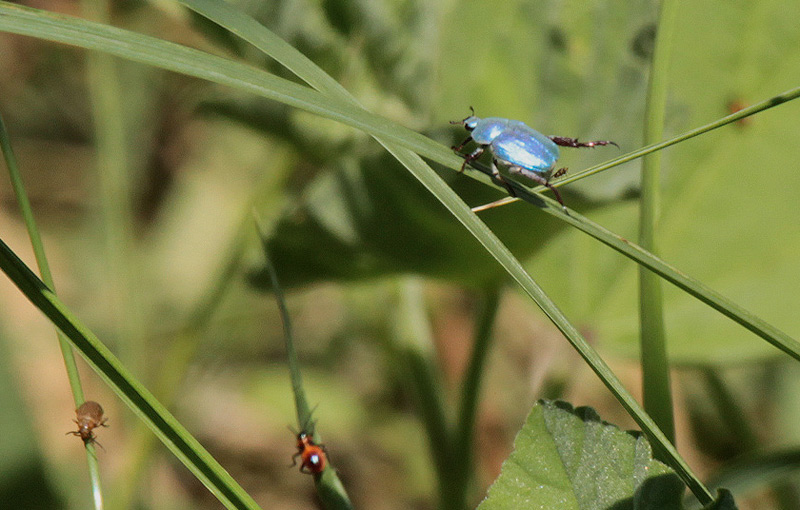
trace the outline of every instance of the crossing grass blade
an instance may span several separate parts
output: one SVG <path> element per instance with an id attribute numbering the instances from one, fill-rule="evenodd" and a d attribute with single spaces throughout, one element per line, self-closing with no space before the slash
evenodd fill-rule
<path id="1" fill-rule="evenodd" d="M 219 500 L 227 508 L 234 510 L 254 510 L 260 508 L 226 471 L 153 395 L 130 373 L 101 341 L 83 324 L 79 321 L 59 299 L 16 255 L 4 242 L 0 239 L 0 268 L 33 304 L 42 311 L 54 325 L 58 327 L 92 367 L 140 419 L 144 421 L 163 443 Z"/>

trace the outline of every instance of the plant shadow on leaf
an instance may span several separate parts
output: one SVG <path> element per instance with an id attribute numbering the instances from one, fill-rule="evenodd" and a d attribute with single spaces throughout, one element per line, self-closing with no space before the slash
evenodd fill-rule
<path id="1" fill-rule="evenodd" d="M 350 157 L 339 158 L 333 171 L 321 173 L 309 186 L 300 201 L 278 221 L 269 237 L 263 241 L 286 287 L 328 280 L 355 280 L 401 273 L 411 273 L 448 280 L 468 286 L 480 286 L 502 275 L 501 267 L 428 191 L 386 152 L 357 159 Z M 482 212 L 481 217 L 506 245 L 521 259 L 531 256 L 563 228 L 563 224 L 527 204 L 519 203 Z M 439 173 L 471 207 L 502 198 L 503 193 L 450 170 L 438 168 Z M 252 280 L 258 287 L 268 287 L 268 279 L 263 267 L 252 273 Z M 565 199 L 571 206 L 592 205 L 576 194 L 565 192 Z"/>

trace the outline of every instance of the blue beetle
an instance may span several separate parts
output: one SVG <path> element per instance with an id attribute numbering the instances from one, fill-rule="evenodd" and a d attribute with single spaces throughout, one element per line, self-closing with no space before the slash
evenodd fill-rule
<path id="1" fill-rule="evenodd" d="M 496 168 L 498 163 L 507 167 L 510 172 L 524 176 L 550 189 L 566 212 L 566 208 L 558 190 L 549 183 L 550 179 L 564 175 L 568 169 L 562 168 L 554 172 L 555 165 L 560 153 L 559 146 L 574 147 L 591 147 L 617 144 L 611 141 L 580 142 L 574 138 L 546 136 L 519 121 L 495 117 L 479 118 L 474 115 L 474 109 L 470 107 L 472 114 L 461 121 L 452 121 L 451 124 L 461 124 L 471 133 L 465 141 L 451 148 L 465 158 L 460 171 L 464 171 L 466 165 L 478 159 L 487 147 L 491 148 L 493 158 L 492 169 L 492 176 L 506 187 L 511 196 L 516 196 L 516 192 Z M 471 140 L 479 145 L 473 152 L 466 154 L 460 152 Z"/>

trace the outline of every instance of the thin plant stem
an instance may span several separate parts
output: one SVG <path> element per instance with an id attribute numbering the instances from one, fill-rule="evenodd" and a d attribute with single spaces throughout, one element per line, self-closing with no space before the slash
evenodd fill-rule
<path id="1" fill-rule="evenodd" d="M 0 114 L 0 144 L 8 169 L 10 178 L 34 252 L 37 263 L 43 282 L 55 292 L 55 286 L 40 234 L 33 213 L 29 198 L 27 194 L 2 116 Z M 80 406 L 85 400 L 79 373 L 74 353 L 68 339 L 57 327 L 56 332 L 69 383 L 73 396 L 73 401 L 76 408 Z M 88 442 L 85 446 L 93 502 L 96 510 L 102 510 L 103 506 L 102 489 L 99 473 L 99 466 L 94 445 Z"/>
<path id="2" fill-rule="evenodd" d="M 292 389 L 294 396 L 299 430 L 307 433 L 312 436 L 317 443 L 321 445 L 321 440 L 313 421 L 312 410 L 309 406 L 302 379 L 298 357 L 294 344 L 293 330 L 290 316 L 278 278 L 277 273 L 270 259 L 268 250 L 265 245 L 266 265 L 272 285 L 272 290 L 279 308 L 283 329 Z M 318 495 L 326 510 L 352 510 L 352 504 L 342 483 L 328 457 L 328 463 L 321 473 L 313 476 Z M 256 219 L 262 239 L 268 239 L 264 227 L 256 215 Z"/>
<path id="3" fill-rule="evenodd" d="M 390 348 L 390 357 L 400 361 L 399 375 L 415 402 L 428 439 L 431 457 L 440 486 L 444 487 L 448 481 L 442 476 L 450 467 L 448 454 L 451 438 L 445 406 L 445 392 L 435 369 L 433 337 L 425 305 L 424 295 L 421 282 L 415 277 L 405 277 L 400 284 L 394 331 Z"/>
<path id="4" fill-rule="evenodd" d="M 457 492 L 453 495 L 450 509 L 461 510 L 467 507 L 468 490 L 474 477 L 475 467 L 475 438 L 477 410 L 486 362 L 493 344 L 493 330 L 499 309 L 502 286 L 498 283 L 484 292 L 483 297 L 482 310 L 476 325 L 472 351 L 468 366 L 463 378 L 460 411 L 456 425 L 456 431 L 450 452 L 450 470 Z"/>
<path id="5" fill-rule="evenodd" d="M 119 360 L 64 304 L 19 258 L 0 238 L 0 269 L 33 304 L 68 337 L 74 348 L 79 350 L 87 362 L 123 401 L 142 420 L 146 421 L 162 442 L 212 493 L 226 508 L 239 510 L 260 508 L 255 502 L 230 475 L 155 397 L 131 373 Z"/>

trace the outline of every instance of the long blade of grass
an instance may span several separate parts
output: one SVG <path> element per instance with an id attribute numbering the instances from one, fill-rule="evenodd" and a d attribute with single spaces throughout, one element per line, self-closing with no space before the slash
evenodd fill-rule
<path id="1" fill-rule="evenodd" d="M 123 58 L 244 90 L 345 124 L 405 147 L 427 158 L 452 168 L 459 168 L 462 161 L 447 148 L 427 137 L 389 120 L 361 109 L 350 102 L 328 97 L 314 90 L 247 65 L 177 44 L 109 26 L 0 1 L 0 30 L 76 46 L 107 53 Z"/>
<path id="2" fill-rule="evenodd" d="M 640 353 L 643 379 L 642 383 L 644 407 L 674 444 L 675 438 L 672 398 L 670 383 L 670 367 L 667 354 L 661 278 L 643 266 L 639 266 L 639 297 Z M 677 17 L 678 0 L 662 0 L 647 92 L 644 133 L 644 143 L 650 144 L 663 138 L 666 103 L 669 56 Z M 640 202 L 639 245 L 656 255 L 656 226 L 658 222 L 661 179 L 661 151 L 643 157 Z"/>
<path id="3" fill-rule="evenodd" d="M 557 187 L 564 185 L 647 155 L 727 125 L 790 101 L 800 98 L 800 87 L 796 87 L 770 98 L 694 129 L 687 131 L 667 140 L 651 144 L 608 161 L 588 168 L 561 179 L 556 183 L 552 184 Z M 537 187 L 536 191 L 544 190 L 544 187 Z"/>
<path id="4" fill-rule="evenodd" d="M 28 197 L 4 121 L 0 114 L 0 145 L 9 173 L 12 184 L 31 243 L 42 279 L 50 288 L 55 289 L 54 283 L 40 234 L 33 213 L 30 201 Z M 78 408 L 85 400 L 79 373 L 72 348 L 67 338 L 57 327 L 56 333 L 66 370 L 69 383 L 73 396 L 75 407 Z M 90 442 L 85 445 L 90 482 L 95 509 L 99 510 L 103 509 L 103 494 L 99 471 L 99 466 L 94 445 Z"/>
<path id="5" fill-rule="evenodd" d="M 755 334 L 796 360 L 800 362 L 800 343 L 787 334 L 697 280 L 652 254 L 640 246 L 631 242 L 572 210 L 565 214 L 560 205 L 554 200 L 545 197 L 513 181 L 508 181 L 519 198 L 538 207 L 548 214 L 556 216 L 629 258 L 646 267 L 677 287 L 698 299 Z"/>
<path id="6" fill-rule="evenodd" d="M 341 122 L 376 136 L 382 136 L 431 160 L 453 169 L 460 169 L 462 161 L 451 150 L 418 133 L 384 118 L 369 113 L 350 104 L 345 105 L 302 86 L 248 66 L 172 43 L 135 33 L 70 17 L 21 6 L 0 0 L 0 30 L 109 53 L 120 57 L 241 89 Z M 552 185 L 560 186 L 633 160 L 794 99 L 800 98 L 800 86 L 713 122 L 654 145 L 647 146 L 563 179 Z M 493 182 L 487 176 L 477 175 L 478 180 L 487 183 Z M 545 188 L 533 188 L 537 193 Z"/>
<path id="7" fill-rule="evenodd" d="M 272 290 L 277 302 L 284 330 L 284 336 L 291 383 L 294 396 L 299 429 L 314 436 L 314 440 L 319 442 L 320 438 L 313 421 L 312 410 L 309 405 L 302 379 L 299 361 L 294 344 L 294 338 L 291 320 L 277 273 L 271 261 L 265 245 L 266 264 L 272 286 Z M 318 495 L 325 508 L 329 510 L 352 510 L 353 506 L 340 479 L 333 465 L 329 462 L 320 475 L 314 477 Z M 263 240 L 268 238 L 264 227 L 256 216 L 256 221 Z"/>
<path id="8" fill-rule="evenodd" d="M 58 298 L 16 255 L 0 238 L 0 268 L 32 303 L 38 308 L 59 328 L 93 368 L 141 420 L 145 422 L 174 455 L 229 509 L 256 509 L 260 508 L 227 472 L 152 394 L 128 371 L 102 342 L 84 325 L 80 322 Z"/>
<path id="9" fill-rule="evenodd" d="M 671 443 L 628 391 L 605 362 L 528 273 L 508 249 L 461 199 L 419 156 L 404 149 L 395 151 L 387 147 L 390 152 L 416 176 L 475 237 L 534 301 L 566 338 L 647 435 L 654 447 L 687 485 L 695 496 L 705 505 L 712 500 L 712 495 L 691 470 Z"/>

